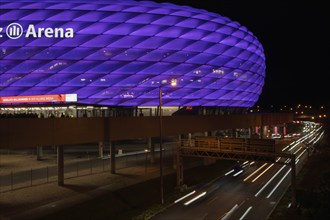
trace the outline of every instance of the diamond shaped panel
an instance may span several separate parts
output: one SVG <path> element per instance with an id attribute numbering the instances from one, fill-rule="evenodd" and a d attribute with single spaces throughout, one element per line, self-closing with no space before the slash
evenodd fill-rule
<path id="1" fill-rule="evenodd" d="M 257 38 L 245 27 L 220 15 L 186 6 L 178 6 L 173 4 L 144 1 L 94 0 L 18 0 L 14 3 L 10 0 L 1 0 L 0 5 L 0 27 L 2 28 L 0 42 L 0 96 L 39 95 L 65 93 L 77 93 L 79 103 L 86 104 L 122 106 L 143 106 L 158 105 L 158 87 L 163 87 L 163 104 L 169 106 L 173 105 L 188 106 L 223 106 L 250 107 L 254 105 L 262 91 L 265 75 L 265 58 L 263 49 Z M 30 23 L 39 28 L 74 28 L 74 38 L 48 37 L 43 36 L 25 38 L 26 31 Z M 25 32 L 19 39 L 10 39 L 6 33 L 6 28 L 12 23 L 19 23 Z M 173 80 L 177 81 L 175 87 L 169 85 Z"/>

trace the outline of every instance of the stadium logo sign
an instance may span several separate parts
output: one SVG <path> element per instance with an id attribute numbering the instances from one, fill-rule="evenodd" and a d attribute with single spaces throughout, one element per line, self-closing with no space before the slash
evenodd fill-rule
<path id="1" fill-rule="evenodd" d="M 24 35 L 24 30 L 22 26 L 18 23 L 12 23 L 7 26 L 5 32 L 8 38 L 13 39 L 18 39 L 23 36 L 27 38 L 40 38 L 44 36 L 44 37 L 49 38 L 73 38 L 74 36 L 74 32 L 73 28 L 57 28 L 45 27 L 47 28 L 40 27 L 36 28 L 33 24 L 29 24 L 25 33 Z M 3 37 L 2 32 L 3 30 L 4 32 L 4 28 L 0 27 L 0 38 Z"/>

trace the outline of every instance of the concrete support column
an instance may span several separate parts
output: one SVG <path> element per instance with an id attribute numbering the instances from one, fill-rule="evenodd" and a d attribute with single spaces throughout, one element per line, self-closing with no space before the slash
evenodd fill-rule
<path id="1" fill-rule="evenodd" d="M 99 157 L 102 158 L 103 158 L 104 154 L 104 146 L 103 142 L 99 142 L 98 146 L 99 150 Z"/>
<path id="2" fill-rule="evenodd" d="M 239 136 L 239 131 L 237 129 L 233 129 L 233 135 L 232 136 L 236 138 L 240 137 Z"/>
<path id="3" fill-rule="evenodd" d="M 240 131 L 238 130 L 236 130 L 235 137 L 238 138 L 240 137 Z"/>
<path id="4" fill-rule="evenodd" d="M 59 186 L 63 186 L 64 184 L 64 150 L 63 146 L 58 146 L 57 149 L 57 164 L 58 180 L 58 184 Z"/>
<path id="5" fill-rule="evenodd" d="M 43 150 L 42 146 L 38 146 L 37 149 L 37 160 L 42 160 L 43 154 Z"/>
<path id="6" fill-rule="evenodd" d="M 178 151 L 178 147 L 181 146 L 182 146 L 182 136 L 180 133 L 178 136 L 177 143 L 176 143 L 174 148 L 172 148 L 173 156 L 173 169 L 175 170 L 179 169 L 177 167 L 178 164 L 177 163 L 177 158 L 176 158 Z"/>
<path id="7" fill-rule="evenodd" d="M 149 139 L 148 137 L 148 146 L 150 150 L 150 163 L 154 164 L 155 162 L 155 143 L 154 139 L 150 137 Z"/>
<path id="8" fill-rule="evenodd" d="M 202 115 L 207 115 L 207 112 L 206 107 L 203 107 L 202 111 Z"/>
<path id="9" fill-rule="evenodd" d="M 262 126 L 262 132 L 261 136 L 262 138 L 266 138 L 267 136 L 268 130 L 268 126 Z"/>
<path id="10" fill-rule="evenodd" d="M 190 132 L 188 135 L 189 146 L 193 145 L 192 144 L 192 134 Z"/>
<path id="11" fill-rule="evenodd" d="M 110 165 L 111 173 L 114 174 L 116 173 L 116 166 L 115 155 L 116 154 L 115 150 L 116 152 L 115 147 L 115 143 L 116 142 L 112 141 L 110 143 Z"/>
<path id="12" fill-rule="evenodd" d="M 248 138 L 251 138 L 252 136 L 252 128 L 248 128 Z"/>
<path id="13" fill-rule="evenodd" d="M 277 135 L 278 133 L 278 126 L 274 126 L 273 129 L 273 133 Z"/>
<path id="14" fill-rule="evenodd" d="M 178 188 L 183 185 L 183 160 L 182 158 L 179 154 L 179 152 L 177 152 L 176 157 L 176 170 L 177 182 L 177 186 Z"/>
<path id="15" fill-rule="evenodd" d="M 287 135 L 286 125 L 284 123 L 283 130 L 283 136 Z"/>
<path id="16" fill-rule="evenodd" d="M 259 126 L 255 126 L 255 133 L 258 134 L 260 133 L 260 127 Z"/>

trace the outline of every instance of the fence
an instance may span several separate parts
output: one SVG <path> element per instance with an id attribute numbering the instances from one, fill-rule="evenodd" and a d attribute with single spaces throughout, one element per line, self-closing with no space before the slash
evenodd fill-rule
<path id="1" fill-rule="evenodd" d="M 6 192 L 19 189 L 38 185 L 45 184 L 57 181 L 57 165 L 34 169 L 30 169 L 23 171 L 12 171 L 4 175 L 0 175 L 0 193 Z M 110 172 L 110 160 L 108 156 L 103 158 L 93 158 L 86 160 L 73 163 L 66 163 L 64 167 L 64 175 L 65 179 L 75 178 L 77 177 L 101 173 Z M 146 173 L 150 164 L 149 160 L 151 155 L 150 152 L 140 151 L 142 152 L 128 153 L 129 154 L 116 155 L 116 170 L 124 169 L 126 168 L 138 166 L 143 167 Z M 163 155 L 165 160 L 163 161 L 169 165 L 173 163 L 174 149 L 171 145 L 167 147 L 164 147 Z M 157 160 L 158 156 L 158 152 L 155 152 L 155 159 Z"/>

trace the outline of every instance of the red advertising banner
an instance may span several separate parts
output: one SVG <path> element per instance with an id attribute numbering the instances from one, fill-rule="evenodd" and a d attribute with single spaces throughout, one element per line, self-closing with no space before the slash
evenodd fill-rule
<path id="1" fill-rule="evenodd" d="M 77 94 L 55 94 L 53 95 L 44 95 L 24 96 L 14 96 L 0 97 L 0 104 L 6 104 L 25 103 L 40 103 L 59 102 L 76 102 L 77 100 Z"/>

